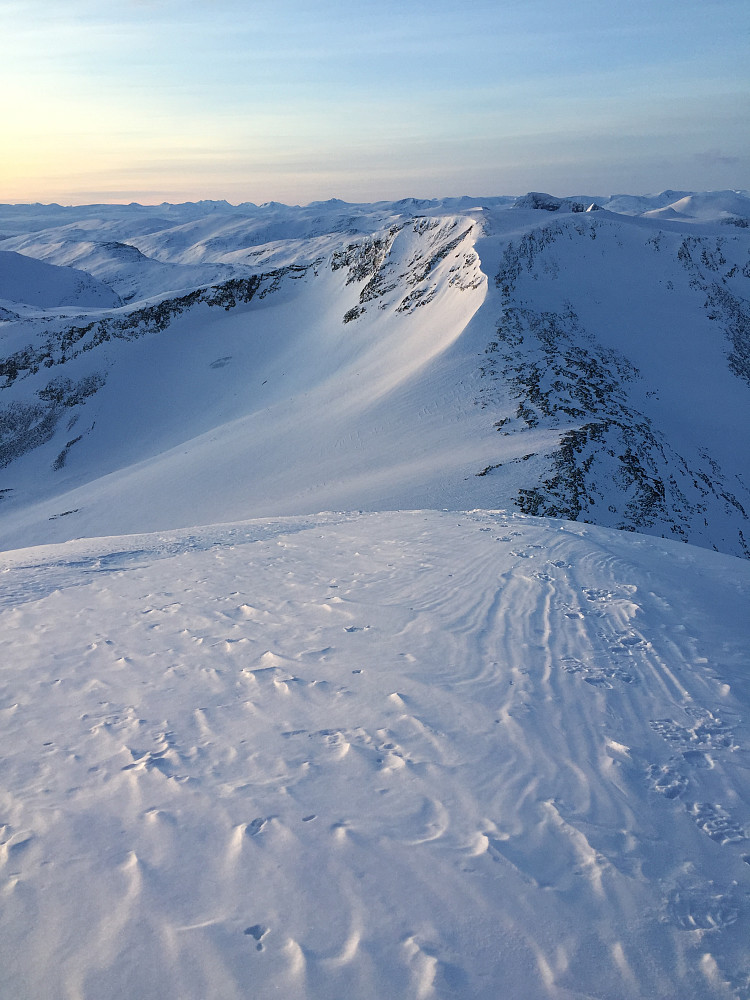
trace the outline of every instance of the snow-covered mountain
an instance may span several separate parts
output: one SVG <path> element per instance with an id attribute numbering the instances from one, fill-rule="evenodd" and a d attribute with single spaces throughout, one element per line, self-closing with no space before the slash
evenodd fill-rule
<path id="1" fill-rule="evenodd" d="M 554 198 L 550 195 L 368 205 L 329 202 L 304 207 L 204 205 L 73 209 L 7 206 L 0 209 L 3 259 L 45 269 L 50 290 L 56 276 L 87 268 L 92 289 L 111 288 L 112 302 L 81 302 L 74 311 L 58 302 L 3 300 L 0 418 L 4 507 L 0 540 L 7 545 L 322 509 L 498 506 L 672 537 L 733 554 L 750 555 L 750 232 L 736 223 L 750 219 L 750 198 L 744 193 L 666 194 L 627 201 L 628 216 L 608 210 L 620 198 Z M 12 268 L 0 261 L 0 286 Z"/>
<path id="2" fill-rule="evenodd" d="M 12 304 L 22 304 L 46 308 L 72 307 L 79 308 L 96 307 L 115 307 L 121 305 L 120 297 L 113 289 L 95 278 L 92 273 L 72 266 L 54 267 L 28 256 L 3 249 L 0 253 L 0 301 Z"/>
<path id="3" fill-rule="evenodd" d="M 665 192 L 655 196 L 548 195 L 315 205 L 0 206 L 0 999 L 241 1000 L 414 997 L 418 1000 L 750 1000 L 750 657 L 750 196 L 745 192 Z"/>

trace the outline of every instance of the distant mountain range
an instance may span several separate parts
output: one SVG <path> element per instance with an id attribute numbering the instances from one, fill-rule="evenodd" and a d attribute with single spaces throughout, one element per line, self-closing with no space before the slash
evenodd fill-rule
<path id="1" fill-rule="evenodd" d="M 750 558 L 750 193 L 741 191 L 703 192 L 668 191 L 657 195 L 487 197 L 351 204 L 336 200 L 299 207 L 212 202 L 153 206 L 0 205 L 0 546 L 10 547 L 77 536 L 163 529 L 257 516 L 308 513 L 325 509 L 506 508 L 659 535 Z"/>

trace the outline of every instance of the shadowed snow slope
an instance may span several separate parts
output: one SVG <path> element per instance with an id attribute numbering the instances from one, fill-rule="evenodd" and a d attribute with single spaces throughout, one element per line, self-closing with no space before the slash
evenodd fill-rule
<path id="1" fill-rule="evenodd" d="M 643 536 L 498 512 L 336 515 L 254 521 L 206 529 L 74 542 L 3 554 L 0 581 L 2 792 L 0 796 L 0 957 L 4 995 L 18 1000 L 86 998 L 185 1000 L 420 997 L 631 1000 L 747 997 L 748 993 L 748 835 L 750 820 L 747 631 L 750 567 L 745 561 Z"/>

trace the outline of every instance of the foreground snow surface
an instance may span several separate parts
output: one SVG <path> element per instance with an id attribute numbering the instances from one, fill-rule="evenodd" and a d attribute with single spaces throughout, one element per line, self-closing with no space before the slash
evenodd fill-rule
<path id="1" fill-rule="evenodd" d="M 741 560 L 643 536 L 501 512 L 420 512 L 297 517 L 43 546 L 0 554 L 0 733 L 3 779 L 0 797 L 0 995 L 9 998 L 327 998 L 651 998 L 746 997 L 750 988 L 749 733 L 748 608 L 750 565 Z"/>

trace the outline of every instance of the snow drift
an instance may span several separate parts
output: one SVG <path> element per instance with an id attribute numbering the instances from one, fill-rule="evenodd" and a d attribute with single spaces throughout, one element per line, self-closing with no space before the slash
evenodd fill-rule
<path id="1" fill-rule="evenodd" d="M 7 996 L 147 998 L 341 997 L 602 998 L 727 998 L 747 995 L 748 847 L 747 603 L 750 596 L 750 564 L 689 546 L 564 522 L 481 511 L 337 515 L 248 522 L 226 527 L 77 542 L 7 553 L 2 558 L 2 742 L 0 959 Z"/>

